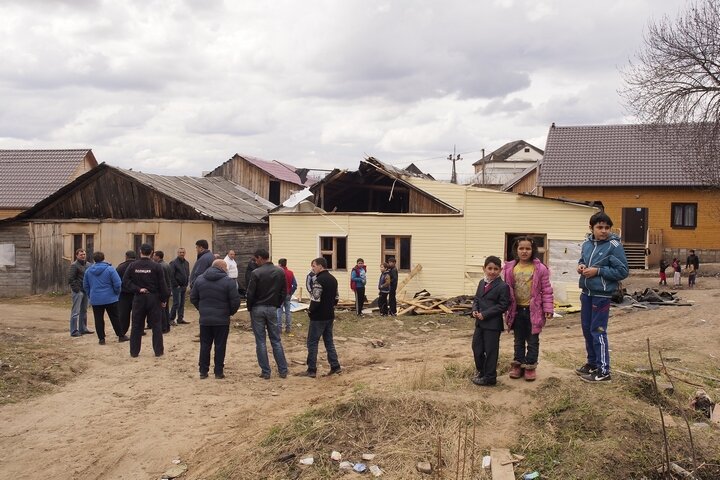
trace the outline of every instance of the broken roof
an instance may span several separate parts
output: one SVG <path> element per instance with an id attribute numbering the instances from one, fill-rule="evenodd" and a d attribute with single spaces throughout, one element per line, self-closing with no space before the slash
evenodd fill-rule
<path id="1" fill-rule="evenodd" d="M 235 154 L 236 156 L 245 160 L 249 163 L 264 171 L 276 179 L 302 186 L 303 183 L 296 171 L 295 167 L 285 163 L 275 160 L 269 161 L 246 155 Z"/>
<path id="2" fill-rule="evenodd" d="M 37 203 L 71 181 L 78 170 L 84 163 L 87 156 L 91 165 L 96 167 L 97 163 L 91 149 L 60 149 L 58 150 L 0 150 L 0 208 L 27 208 Z"/>

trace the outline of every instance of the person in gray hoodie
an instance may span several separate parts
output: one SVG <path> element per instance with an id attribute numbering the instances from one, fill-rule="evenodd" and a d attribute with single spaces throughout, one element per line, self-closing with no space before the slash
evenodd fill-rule
<path id="1" fill-rule="evenodd" d="M 230 278 L 227 273 L 227 264 L 222 260 L 215 260 L 212 264 L 194 283 L 190 295 L 190 300 L 199 312 L 200 336 L 199 371 L 201 380 L 207 378 L 210 365 L 210 354 L 213 343 L 215 347 L 214 364 L 214 374 L 217 379 L 224 378 L 224 363 L 227 339 L 229 334 L 230 317 L 237 312 L 240 305 L 240 297 L 235 280 Z"/>
<path id="2" fill-rule="evenodd" d="M 93 253 L 94 264 L 87 269 L 83 278 L 83 288 L 87 295 L 93 310 L 95 325 L 95 329 L 100 345 L 105 345 L 105 330 L 104 313 L 108 314 L 112 327 L 120 342 L 129 340 L 122 331 L 119 319 L 118 302 L 122 284 L 120 277 L 116 270 L 111 264 L 104 261 L 105 257 L 103 252 L 98 251 Z"/>

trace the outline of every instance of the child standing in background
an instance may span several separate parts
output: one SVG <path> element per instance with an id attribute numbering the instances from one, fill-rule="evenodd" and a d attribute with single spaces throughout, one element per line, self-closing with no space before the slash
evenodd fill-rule
<path id="1" fill-rule="evenodd" d="M 676 287 L 676 288 L 681 286 L 681 266 L 677 257 L 674 257 L 671 265 L 673 269 L 674 273 L 673 279 L 674 283 L 674 287 Z"/>
<path id="2" fill-rule="evenodd" d="M 691 262 L 686 268 L 688 272 L 688 284 L 689 288 L 694 288 L 696 282 L 696 278 L 697 272 L 694 265 Z"/>
<path id="3" fill-rule="evenodd" d="M 659 269 L 659 274 L 660 278 L 659 285 L 667 285 L 667 281 L 666 270 L 669 265 L 668 265 L 667 261 L 663 258 L 660 262 Z"/>
<path id="4" fill-rule="evenodd" d="M 495 256 L 488 256 L 484 263 L 484 277 L 479 283 L 473 303 L 472 316 L 475 320 L 475 330 L 472 342 L 476 373 L 472 379 L 473 383 L 479 386 L 491 386 L 497 383 L 497 364 L 498 360 L 500 335 L 503 330 L 503 315 L 510 304 L 510 295 L 508 285 L 500 278 L 501 266 L 501 260 Z"/>
<path id="5" fill-rule="evenodd" d="M 502 272 L 502 277 L 509 287 L 510 297 L 510 304 L 505 317 L 508 328 L 514 331 L 514 355 L 509 376 L 515 380 L 524 376 L 526 381 L 536 380 L 536 369 L 539 353 L 539 335 L 547 320 L 552 318 L 554 310 L 553 290 L 550 281 L 549 269 L 537 258 L 538 250 L 537 245 L 531 237 L 523 236 L 515 240 L 512 249 L 515 260 L 505 263 Z"/>
<path id="6" fill-rule="evenodd" d="M 387 316 L 389 312 L 388 297 L 390 290 L 391 281 L 390 277 L 389 270 L 387 263 L 384 263 L 380 265 L 381 274 L 379 280 L 378 287 L 379 289 L 378 306 L 379 307 L 381 316 Z"/>

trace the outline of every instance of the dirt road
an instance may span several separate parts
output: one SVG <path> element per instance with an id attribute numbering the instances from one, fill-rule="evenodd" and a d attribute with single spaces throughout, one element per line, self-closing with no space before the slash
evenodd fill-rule
<path id="1" fill-rule="evenodd" d="M 0 406 L 0 477 L 9 479 L 64 478 L 156 479 L 177 459 L 193 459 L 187 478 L 203 478 L 214 471 L 213 456 L 226 445 L 247 443 L 248 450 L 274 426 L 309 408 L 350 394 L 359 383 L 377 390 L 407 384 L 422 371 L 442 370 L 447 363 L 471 364 L 469 319 L 459 317 L 425 325 L 431 317 L 408 317 L 387 327 L 385 348 L 373 348 L 368 340 L 379 335 L 356 325 L 345 338 L 339 325 L 337 346 L 345 372 L 340 376 L 312 379 L 291 376 L 304 370 L 305 327 L 296 330 L 297 336 L 283 338 L 292 375 L 283 381 L 275 375 L 268 381 L 258 378 L 253 337 L 247 329 L 247 317 L 238 315 L 228 345 L 225 380 L 197 378 L 197 315 L 191 307 L 187 319 L 193 324 L 177 327 L 165 337 L 165 356 L 155 359 L 147 335 L 139 358 L 130 358 L 127 343 L 117 343 L 110 335 L 106 346 L 99 345 L 94 334 L 72 339 L 66 330 L 69 309 L 34 298 L 21 303 L 17 301 L 0 303 L 0 331 L 37 342 L 49 342 L 78 364 L 74 379 L 38 397 Z M 682 358 L 684 365 L 720 365 L 720 339 L 716 312 L 720 303 L 720 279 L 700 278 L 698 289 L 680 292 L 683 299 L 696 302 L 694 307 L 666 307 L 650 311 L 615 311 L 609 332 L 614 364 L 629 367 L 643 362 L 646 338 L 650 338 L 655 348 L 663 348 L 667 355 Z M 572 365 L 583 362 L 583 348 L 577 315 L 553 320 L 541 336 L 541 362 L 536 383 L 501 379 L 507 387 L 483 392 L 486 401 L 501 406 L 538 387 L 549 377 L 573 380 Z M 490 445 L 501 444 L 524 412 L 515 411 L 498 420 L 483 441 Z M 654 285 L 653 278 L 635 278 L 628 283 L 629 290 Z M 507 356 L 512 349 L 512 336 L 503 334 L 501 352 Z M 478 389 L 467 390 L 469 396 L 479 396 Z"/>

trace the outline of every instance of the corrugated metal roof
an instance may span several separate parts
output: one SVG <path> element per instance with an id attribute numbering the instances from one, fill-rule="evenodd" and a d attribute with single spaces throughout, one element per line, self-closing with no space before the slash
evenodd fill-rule
<path id="1" fill-rule="evenodd" d="M 472 164 L 474 166 L 490 162 L 498 162 L 503 161 L 521 150 L 525 148 L 531 148 L 533 149 L 542 155 L 544 151 L 523 140 L 516 140 L 505 144 Z"/>
<path id="2" fill-rule="evenodd" d="M 684 139 L 689 139 L 689 125 L 666 126 L 664 131 L 677 141 L 665 141 L 648 125 L 554 126 L 550 128 L 538 184 L 544 187 L 596 186 L 697 186 L 697 179 L 687 173 L 687 160 L 693 150 L 678 144 Z"/>
<path id="3" fill-rule="evenodd" d="M 238 155 L 250 163 L 263 170 L 275 178 L 302 186 L 303 184 L 294 167 L 276 160 L 270 161 L 263 160 L 255 157 L 244 155 Z"/>
<path id="4" fill-rule="evenodd" d="M 263 218 L 268 215 L 268 211 L 277 205 L 262 198 L 249 190 L 221 177 L 203 177 L 169 176 L 150 174 L 112 167 L 107 168 L 113 168 L 133 178 L 142 184 L 150 187 L 159 192 L 196 209 L 200 213 L 216 220 L 244 223 L 264 223 Z"/>
<path id="5" fill-rule="evenodd" d="M 56 191 L 71 181 L 74 174 L 82 164 L 90 149 L 63 149 L 61 150 L 0 150 L 0 208 L 29 208 Z"/>

